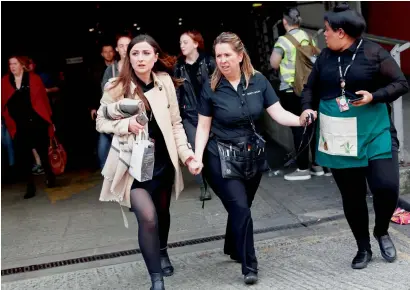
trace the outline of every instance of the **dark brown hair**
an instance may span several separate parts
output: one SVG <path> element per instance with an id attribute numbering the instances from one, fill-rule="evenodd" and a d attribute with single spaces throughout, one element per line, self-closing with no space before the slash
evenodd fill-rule
<path id="1" fill-rule="evenodd" d="M 144 94 L 141 88 L 137 82 L 137 77 L 134 71 L 130 62 L 130 53 L 132 48 L 137 44 L 142 42 L 146 42 L 153 47 L 155 53 L 158 54 L 158 61 L 153 65 L 152 71 L 156 73 L 159 72 L 166 72 L 171 75 L 173 74 L 173 69 L 177 59 L 175 56 L 171 56 L 164 52 L 162 50 L 159 45 L 150 35 L 142 34 L 132 39 L 127 49 L 127 54 L 124 60 L 123 66 L 117 81 L 114 86 L 115 87 L 121 82 L 123 86 L 123 91 L 124 97 L 129 98 L 133 98 L 136 94 L 143 101 L 146 108 L 150 109 L 149 103 Z M 171 77 L 175 86 L 179 86 L 181 84 L 181 80 Z M 130 87 L 132 81 L 136 86 L 135 92 L 132 92 Z"/>

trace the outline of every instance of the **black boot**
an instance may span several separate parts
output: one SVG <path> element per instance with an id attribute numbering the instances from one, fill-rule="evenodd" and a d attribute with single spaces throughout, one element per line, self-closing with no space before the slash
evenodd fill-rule
<path id="1" fill-rule="evenodd" d="M 164 276 L 160 273 L 150 273 L 152 285 L 153 286 L 149 289 L 152 290 L 165 290 L 164 282 L 163 277 Z"/>
<path id="2" fill-rule="evenodd" d="M 161 268 L 164 276 L 168 277 L 173 275 L 174 273 L 174 268 L 171 263 L 167 252 L 167 248 L 160 250 L 160 256 Z"/>
<path id="3" fill-rule="evenodd" d="M 33 198 L 36 194 L 36 187 L 34 183 L 32 182 L 31 182 L 27 184 L 26 194 L 24 195 L 24 199 L 28 199 Z"/>
<path id="4" fill-rule="evenodd" d="M 200 189 L 201 194 L 200 195 L 200 201 L 202 201 L 211 200 L 212 198 L 211 194 L 207 189 L 205 186 L 201 186 Z"/>
<path id="5" fill-rule="evenodd" d="M 369 262 L 371 261 L 372 257 L 372 251 L 369 249 L 359 249 L 357 253 L 352 262 L 351 267 L 354 269 L 362 269 L 366 268 Z"/>

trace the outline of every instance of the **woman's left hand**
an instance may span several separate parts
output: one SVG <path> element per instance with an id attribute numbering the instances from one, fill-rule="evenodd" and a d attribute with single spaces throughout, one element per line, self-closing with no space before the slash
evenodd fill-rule
<path id="1" fill-rule="evenodd" d="M 373 98 L 372 94 L 367 91 L 361 90 L 356 92 L 356 95 L 362 95 L 363 97 L 364 98 L 360 100 L 352 103 L 353 106 L 361 106 L 365 105 L 369 103 L 373 100 Z"/>

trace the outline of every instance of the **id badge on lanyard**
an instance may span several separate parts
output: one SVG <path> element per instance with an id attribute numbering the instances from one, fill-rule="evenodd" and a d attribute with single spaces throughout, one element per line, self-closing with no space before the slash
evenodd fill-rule
<path id="1" fill-rule="evenodd" d="M 344 74 L 342 72 L 341 64 L 339 55 L 338 60 L 340 79 L 341 95 L 338 97 L 336 99 L 340 112 L 344 112 L 350 110 L 349 106 L 348 101 L 345 94 L 346 80 L 345 78 L 348 71 L 354 61 L 358 51 L 363 41 L 363 39 L 361 39 L 359 44 L 358 45 L 350 63 L 346 68 Z"/>
<path id="2" fill-rule="evenodd" d="M 344 90 L 345 82 L 343 81 L 341 81 L 341 87 L 342 91 L 341 96 L 337 97 L 336 100 L 337 103 L 339 108 L 340 112 L 344 112 L 350 110 L 349 105 L 345 95 L 345 88 Z"/>

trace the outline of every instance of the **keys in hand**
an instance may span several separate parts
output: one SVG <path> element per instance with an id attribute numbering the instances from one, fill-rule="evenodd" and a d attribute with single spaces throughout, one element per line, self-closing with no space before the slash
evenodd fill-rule
<path id="1" fill-rule="evenodd" d="M 301 126 L 309 125 L 313 123 L 316 120 L 317 116 L 317 112 L 309 109 L 306 109 L 300 116 L 300 122 Z"/>

